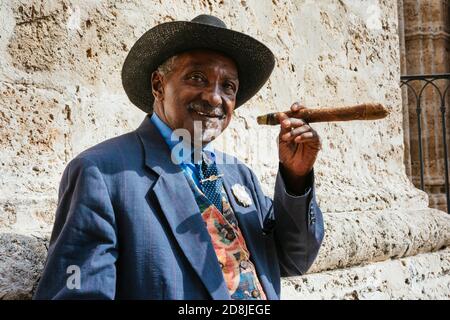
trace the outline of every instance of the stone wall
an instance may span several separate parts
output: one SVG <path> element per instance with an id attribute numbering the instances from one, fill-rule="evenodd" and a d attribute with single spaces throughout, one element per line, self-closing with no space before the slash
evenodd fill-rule
<path id="1" fill-rule="evenodd" d="M 194 1 L 20 0 L 0 1 L 0 57 L 0 189 L 0 298 L 28 298 L 33 290 L 45 257 L 45 248 L 54 216 L 59 179 L 68 161 L 86 148 L 105 139 L 135 129 L 145 116 L 128 101 L 121 87 L 120 72 L 124 58 L 136 39 L 152 26 L 163 21 L 189 20 L 201 13 L 211 13 L 223 19 L 229 27 L 256 37 L 268 45 L 276 55 L 276 67 L 269 81 L 257 95 L 237 111 L 230 128 L 216 143 L 217 147 L 237 156 L 254 169 L 268 195 L 272 194 L 277 165 L 276 129 L 256 125 L 256 116 L 263 113 L 288 109 L 292 102 L 299 100 L 310 107 L 357 104 L 363 102 L 381 101 L 392 113 L 382 121 L 316 124 L 315 128 L 323 138 L 323 148 L 315 168 L 319 204 L 325 213 L 326 237 L 317 260 L 307 275 L 283 282 L 290 298 L 310 297 L 305 281 L 316 283 L 315 298 L 344 298 L 337 288 L 348 290 L 337 279 L 378 263 L 375 267 L 382 271 L 388 259 L 420 259 L 434 250 L 441 261 L 439 279 L 446 281 L 439 289 L 439 296 L 450 297 L 448 255 L 443 249 L 450 241 L 450 218 L 442 212 L 428 208 L 427 194 L 413 187 L 405 174 L 401 93 L 399 88 L 400 64 L 397 11 L 397 3 L 389 0 L 298 0 Z M 385 297 L 399 298 L 387 285 L 377 287 Z M 367 278 L 353 279 L 352 286 L 364 287 Z M 334 296 L 318 287 L 322 285 L 333 288 Z M 371 298 L 358 294 L 353 298 Z M 399 267 L 403 260 L 394 260 Z M 403 290 L 412 289 L 405 284 Z"/>

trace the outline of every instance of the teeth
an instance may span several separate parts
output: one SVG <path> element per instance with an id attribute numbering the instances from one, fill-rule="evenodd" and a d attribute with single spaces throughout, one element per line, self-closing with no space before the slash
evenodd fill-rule
<path id="1" fill-rule="evenodd" d="M 217 117 L 214 115 L 210 115 L 199 111 L 195 111 L 200 115 L 210 117 Z"/>
<path id="2" fill-rule="evenodd" d="M 202 116 L 210 117 L 214 118 L 218 118 L 222 119 L 226 117 L 223 115 L 217 115 L 211 114 L 211 115 L 209 114 L 194 110 L 196 113 Z"/>

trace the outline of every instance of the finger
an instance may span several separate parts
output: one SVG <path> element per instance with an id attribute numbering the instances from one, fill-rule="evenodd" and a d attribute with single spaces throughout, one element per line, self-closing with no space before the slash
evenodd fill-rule
<path id="1" fill-rule="evenodd" d="M 287 133 L 283 134 L 282 139 L 286 141 L 287 141 L 291 140 L 300 135 L 307 132 L 312 130 L 312 129 L 308 124 L 307 126 L 306 124 L 299 127 L 293 128 L 295 127 L 291 126 L 291 131 Z"/>
<path id="2" fill-rule="evenodd" d="M 301 139 L 298 141 L 294 140 L 294 143 L 299 144 L 307 144 L 314 149 L 318 150 L 322 150 L 322 144 L 320 139 L 312 138 L 304 138 L 306 139 Z"/>
<path id="3" fill-rule="evenodd" d="M 294 102 L 291 106 L 291 111 L 296 112 L 302 109 L 303 109 L 307 108 L 299 102 Z"/>
<path id="4" fill-rule="evenodd" d="M 285 113 L 281 112 L 276 114 L 280 122 L 280 136 L 281 136 L 286 133 L 290 132 L 291 128 L 291 120 Z"/>
<path id="5" fill-rule="evenodd" d="M 288 118 L 290 122 L 291 126 L 291 127 L 295 128 L 298 127 L 305 125 L 307 125 L 307 123 L 304 119 L 298 118 L 294 118 L 290 117 L 292 118 Z"/>
<path id="6" fill-rule="evenodd" d="M 303 133 L 295 137 L 294 142 L 299 143 L 312 142 L 316 142 L 320 145 L 321 145 L 321 141 L 320 138 L 315 131 L 310 131 Z"/>

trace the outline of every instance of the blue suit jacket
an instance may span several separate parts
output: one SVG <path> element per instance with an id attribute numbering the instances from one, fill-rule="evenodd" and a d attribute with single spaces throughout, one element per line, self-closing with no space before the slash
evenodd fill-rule
<path id="1" fill-rule="evenodd" d="M 101 143 L 83 152 L 69 163 L 61 180 L 57 212 L 46 264 L 34 298 L 40 299 L 230 299 L 228 291 L 213 247 L 192 192 L 180 167 L 171 162 L 169 149 L 156 128 L 147 117 L 137 130 Z M 301 275 L 311 266 L 318 252 L 324 234 L 322 214 L 315 201 L 314 186 L 305 196 L 293 197 L 285 192 L 283 179 L 278 173 L 273 201 L 264 195 L 254 173 L 240 161 L 235 164 L 219 164 L 228 197 L 244 236 L 259 278 L 268 298 L 279 299 L 280 291 L 280 276 Z M 240 206 L 231 192 L 231 186 L 237 183 L 245 186 L 254 203 L 248 207 Z M 79 270 L 79 289 L 66 285 L 74 273 L 70 266 L 77 266 Z"/>

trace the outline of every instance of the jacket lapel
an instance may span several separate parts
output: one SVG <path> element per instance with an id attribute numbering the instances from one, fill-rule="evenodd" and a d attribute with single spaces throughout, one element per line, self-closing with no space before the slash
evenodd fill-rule
<path id="1" fill-rule="evenodd" d="M 187 181 L 180 167 L 171 161 L 169 148 L 157 129 L 147 116 L 141 125 L 136 131 L 143 144 L 145 155 L 145 164 L 160 176 L 153 187 L 153 191 L 167 220 L 173 234 L 184 254 L 203 283 L 213 299 L 226 300 L 230 298 L 213 246 L 193 194 Z"/>
<path id="2" fill-rule="evenodd" d="M 218 164 L 218 167 L 221 173 L 224 173 L 223 179 L 224 187 L 228 197 L 229 202 L 234 212 L 239 224 L 239 227 L 242 232 L 253 263 L 254 262 L 258 277 L 268 299 L 275 300 L 279 299 L 270 280 L 266 273 L 270 272 L 270 268 L 267 264 L 266 249 L 265 243 L 267 241 L 262 232 L 262 223 L 260 219 L 261 213 L 257 211 L 259 210 L 254 203 L 248 207 L 243 207 L 242 205 L 238 204 L 230 188 L 235 184 L 245 185 L 239 174 L 235 173 L 236 170 L 229 169 L 237 164 Z M 248 191 L 250 196 L 252 194 Z"/>

